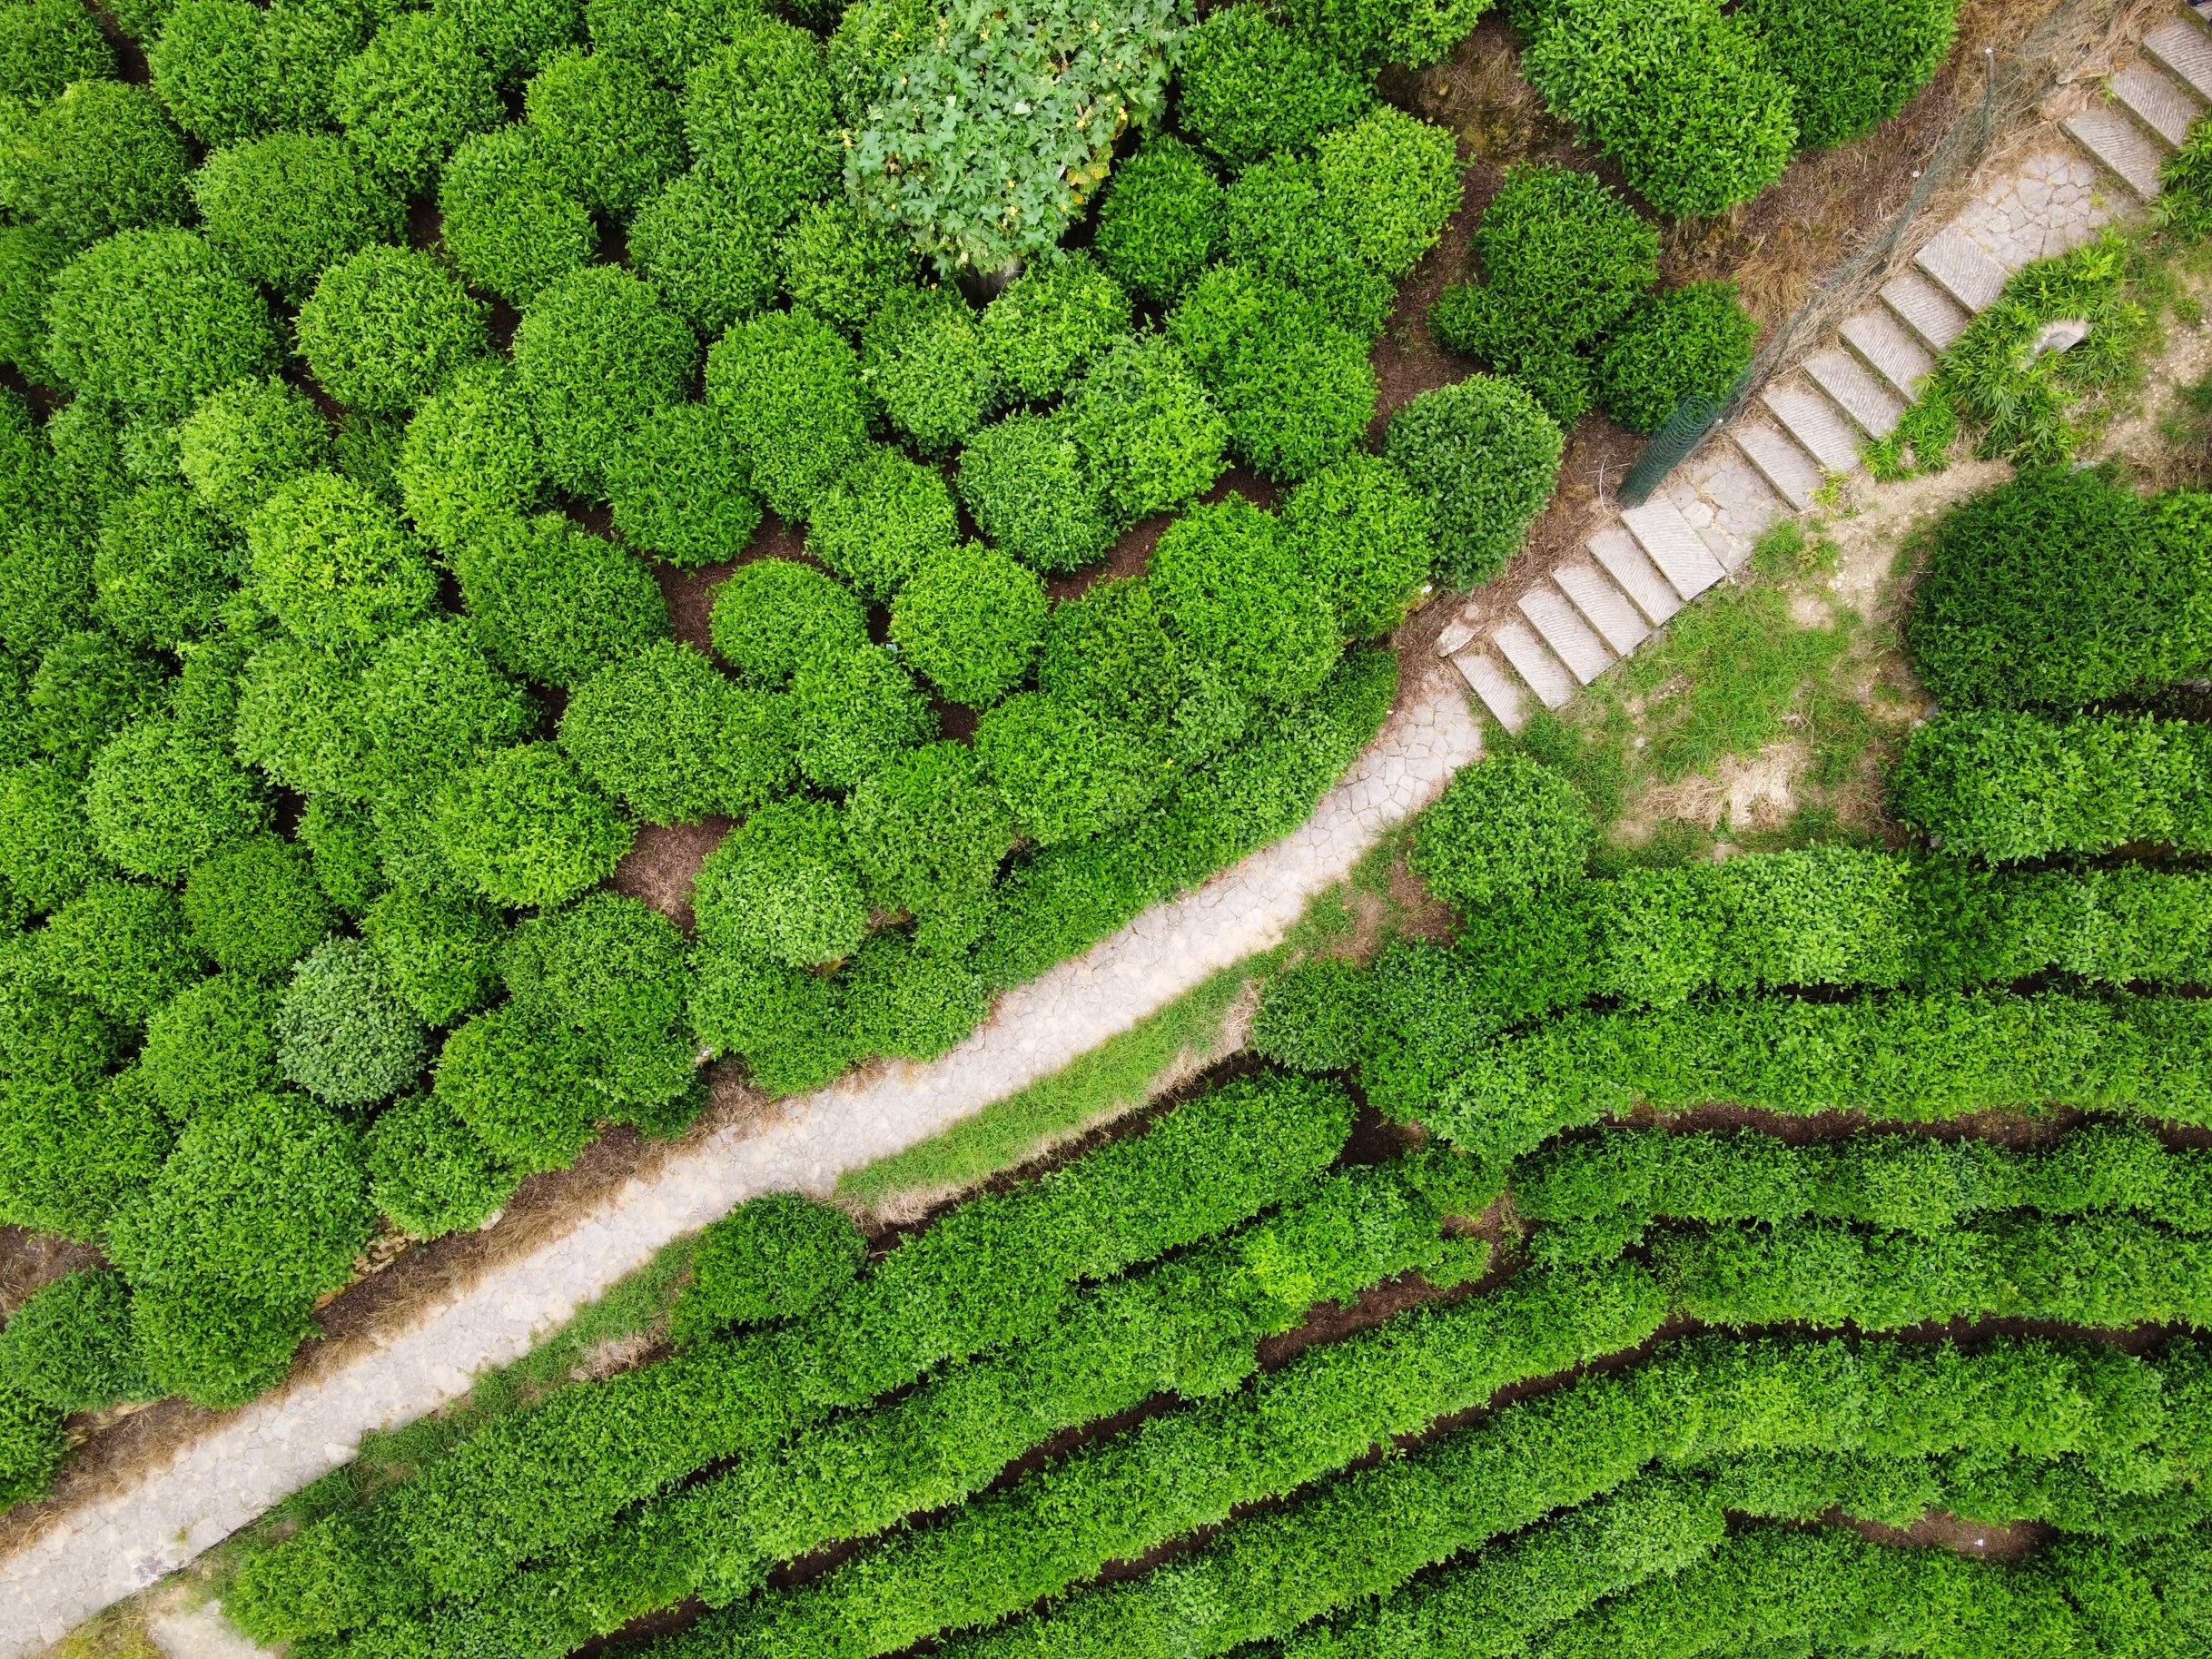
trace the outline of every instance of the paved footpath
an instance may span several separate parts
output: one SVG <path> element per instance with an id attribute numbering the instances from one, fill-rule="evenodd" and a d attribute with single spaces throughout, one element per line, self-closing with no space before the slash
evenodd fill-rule
<path id="1" fill-rule="evenodd" d="M 510 1362 L 667 1244 L 761 1191 L 795 1188 L 826 1195 L 842 1173 L 914 1144 L 1067 1065 L 1230 964 L 1277 943 L 1313 897 L 1341 880 L 1383 834 L 1433 799 L 1455 770 L 1479 755 L 1479 731 L 1455 685 L 1403 708 L 1302 827 L 1179 899 L 1151 909 L 1093 949 L 1002 997 L 991 1022 L 959 1048 L 930 1065 L 905 1064 L 787 1102 L 784 1118 L 765 1129 L 726 1130 L 620 1189 L 564 1235 L 487 1273 L 338 1373 L 273 1394 L 230 1416 L 130 1491 L 83 1506 L 0 1563 L 0 1659 L 35 1653 L 98 1610 L 158 1580 L 303 1486 L 351 1459 L 364 1433 L 405 1423 L 466 1392 L 476 1374 Z"/>

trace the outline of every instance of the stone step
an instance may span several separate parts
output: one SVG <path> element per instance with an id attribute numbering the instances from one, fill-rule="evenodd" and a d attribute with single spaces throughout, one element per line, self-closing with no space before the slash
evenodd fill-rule
<path id="1" fill-rule="evenodd" d="M 1677 474 L 1664 492 L 1731 574 L 1746 563 L 1759 538 L 1789 507 L 1732 442 L 1711 445 L 1691 475 Z"/>
<path id="2" fill-rule="evenodd" d="M 1779 429 L 1763 421 L 1740 420 L 1731 427 L 1729 435 L 1760 473 L 1792 508 L 1802 510 L 1811 506 L 1823 480 L 1819 467 L 1806 452 Z"/>
<path id="3" fill-rule="evenodd" d="M 1972 314 L 1920 270 L 1908 266 L 1880 289 L 1880 299 L 1909 331 L 1933 351 L 1940 353 L 1960 336 L 1970 323 Z"/>
<path id="4" fill-rule="evenodd" d="M 2115 74 L 2106 84 L 2112 97 L 2169 147 L 2178 149 L 2187 140 L 2190 128 L 2204 108 L 2206 103 L 2170 76 L 2139 57 Z"/>
<path id="5" fill-rule="evenodd" d="M 1832 349 L 1812 354 L 1803 365 L 1807 374 L 1867 437 L 1879 440 L 1894 431 L 1905 406 L 1869 369 L 1849 351 Z"/>
<path id="6" fill-rule="evenodd" d="M 1681 609 L 1684 602 L 1634 537 L 1624 528 L 1610 526 L 1588 538 L 1585 545 L 1601 568 L 1625 592 L 1641 612 L 1654 627 L 1664 623 Z"/>
<path id="7" fill-rule="evenodd" d="M 2148 33 L 2142 44 L 2148 54 L 2201 96 L 2212 101 L 2212 35 L 2181 18 L 2173 18 Z"/>
<path id="8" fill-rule="evenodd" d="M 1885 306 L 1873 306 L 1846 321 L 1839 331 L 1843 339 L 1901 398 L 1917 400 L 1919 381 L 1934 369 L 1934 357 Z"/>
<path id="9" fill-rule="evenodd" d="M 2156 141 L 2116 108 L 2099 103 L 2064 122 L 2064 128 L 2102 165 L 2121 178 L 2137 195 L 2148 202 L 2158 194 L 2164 153 Z"/>
<path id="10" fill-rule="evenodd" d="M 1527 713 L 1523 689 L 1508 670 L 1486 650 L 1477 647 L 1460 651 L 1449 659 L 1494 718 L 1508 732 L 1518 732 L 1526 724 Z"/>
<path id="11" fill-rule="evenodd" d="M 1622 511 L 1623 522 L 1678 595 L 1685 601 L 1693 599 L 1723 578 L 1725 572 L 1713 552 L 1673 502 L 1658 495 L 1640 506 Z"/>
<path id="12" fill-rule="evenodd" d="M 1848 421 L 1833 403 L 1811 386 L 1798 382 L 1768 387 L 1760 400 L 1783 428 L 1827 473 L 1847 473 L 1857 468 L 1860 447 Z"/>
<path id="13" fill-rule="evenodd" d="M 1638 612 L 1631 598 L 1595 565 L 1577 562 L 1562 566 L 1554 572 L 1553 580 L 1615 653 L 1624 657 L 1630 655 L 1651 635 L 1652 627 Z"/>
<path id="14" fill-rule="evenodd" d="M 1436 647 L 1437 656 L 1447 657 L 1456 656 L 1475 639 L 1479 631 L 1478 625 L 1464 611 L 1444 626 L 1437 637 Z"/>
<path id="15" fill-rule="evenodd" d="M 1979 313 L 2000 296 L 2009 274 L 2002 263 L 1956 226 L 1946 226 L 1914 255 L 1914 263 L 1970 313 Z"/>
<path id="16" fill-rule="evenodd" d="M 1496 631 L 1491 643 L 1545 706 L 1556 710 L 1574 697 L 1580 686 L 1573 674 L 1555 658 L 1531 627 L 1522 621 L 1509 621 Z"/>
<path id="17" fill-rule="evenodd" d="M 1556 657 L 1585 686 L 1598 677 L 1617 660 L 1615 654 L 1557 588 L 1543 583 L 1520 597 L 1517 607 Z"/>

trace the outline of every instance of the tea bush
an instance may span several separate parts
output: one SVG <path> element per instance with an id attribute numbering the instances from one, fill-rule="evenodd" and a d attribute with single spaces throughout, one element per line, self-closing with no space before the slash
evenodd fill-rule
<path id="1" fill-rule="evenodd" d="M 525 86 L 524 118 L 539 134 L 539 150 L 553 175 L 569 193 L 590 209 L 625 218 L 683 167 L 685 155 L 676 100 L 641 62 L 618 53 L 565 50 L 549 55 Z"/>
<path id="2" fill-rule="evenodd" d="M 687 79 L 683 102 L 683 131 L 701 171 L 756 202 L 770 221 L 780 225 L 805 203 L 829 195 L 840 162 L 831 90 L 821 42 L 799 27 L 771 18 L 757 16 L 735 26 L 730 42 L 704 60 Z M 865 163 L 854 161 L 855 176 L 865 172 Z"/>
<path id="3" fill-rule="evenodd" d="M 286 1079 L 334 1108 L 361 1108 L 385 1101 L 409 1085 L 420 1071 L 426 1053 L 423 1028 L 386 983 L 379 956 L 360 940 L 334 939 L 321 945 L 298 963 L 276 1017 L 279 1065 Z"/>
<path id="4" fill-rule="evenodd" d="M 1134 296 L 1157 302 L 1171 302 L 1195 279 L 1221 245 L 1222 189 L 1198 153 L 1169 135 L 1150 140 L 1119 169 L 1101 205 L 1096 239 L 1097 252 L 1109 273 Z"/>
<path id="5" fill-rule="evenodd" d="M 124 1401 L 146 1398 L 153 1392 L 133 1353 L 127 1286 L 113 1270 L 87 1269 L 47 1284 L 19 1307 L 0 1332 L 0 1383 L 61 1413 L 96 1410 Z"/>
<path id="6" fill-rule="evenodd" d="M 240 380 L 203 399 L 178 428 L 178 464 L 199 505 L 241 529 L 279 488 L 307 473 L 326 470 L 333 458 L 330 429 L 310 399 L 274 378 Z M 95 579 L 104 594 L 108 585 L 95 566 Z M 149 615 L 170 607 L 148 606 Z"/>
<path id="7" fill-rule="evenodd" d="M 376 167 L 411 193 L 428 184 L 449 155 L 469 137 L 495 126 L 502 113 L 491 71 L 472 49 L 463 28 L 448 15 L 430 11 L 404 14 L 382 24 L 366 47 L 339 68 L 331 84 L 331 110 L 351 140 Z"/>
<path id="8" fill-rule="evenodd" d="M 607 878 L 632 843 L 636 825 L 591 785 L 551 743 L 531 743 L 500 750 L 457 775 L 436 792 L 430 827 L 437 845 L 459 876 L 482 895 L 501 905 L 540 905 L 559 903 Z"/>
<path id="9" fill-rule="evenodd" d="M 1086 257 L 1072 256 L 1032 266 L 986 306 L 980 325 L 998 397 L 1039 401 L 1059 396 L 1085 367 L 1131 330 L 1131 304 L 1119 283 Z"/>
<path id="10" fill-rule="evenodd" d="M 1043 574 L 1074 570 L 1105 557 L 1116 533 L 1099 485 L 1065 416 L 1017 414 L 983 428 L 962 450 L 957 482 L 961 499 L 983 534 L 995 546 Z"/>
<path id="11" fill-rule="evenodd" d="M 397 247 L 370 246 L 325 271 L 300 311 L 296 327 L 301 352 L 321 386 L 341 402 L 368 414 L 399 414 L 413 409 L 457 367 L 488 349 L 483 317 L 475 301 L 426 253 Z"/>
<path id="12" fill-rule="evenodd" d="M 1366 111 L 1374 96 L 1368 82 L 1354 67 L 1270 17 L 1262 6 L 1226 6 L 1208 15 L 1186 37 L 1180 66 L 1180 123 L 1227 165 L 1240 169 L 1278 152 L 1305 150 L 1324 132 L 1349 123 Z"/>
<path id="13" fill-rule="evenodd" d="M 683 568 L 736 558 L 760 525 L 761 507 L 744 484 L 745 470 L 736 441 L 719 410 L 698 403 L 673 403 L 656 410 L 616 447 L 607 464 L 607 482 L 615 526 L 628 544 Z"/>
<path id="14" fill-rule="evenodd" d="M 834 810 L 822 803 L 793 798 L 755 812 L 709 854 L 696 882 L 694 898 L 701 943 L 712 949 L 765 953 L 796 967 L 834 961 L 855 950 L 867 931 L 867 911 L 845 834 Z"/>
<path id="15" fill-rule="evenodd" d="M 507 518 L 488 521 L 454 551 L 452 563 L 465 603 L 485 647 L 501 666 L 537 683 L 564 686 L 579 684 L 607 665 L 668 636 L 667 604 L 649 572 L 637 558 L 550 512 L 530 519 Z"/>
<path id="16" fill-rule="evenodd" d="M 912 246 L 847 200 L 834 197 L 807 206 L 775 241 L 783 289 L 795 306 L 832 322 L 847 334 L 854 334 L 896 293 L 909 287 L 920 273 L 920 261 Z"/>
<path id="17" fill-rule="evenodd" d="M 696 336 L 648 283 L 617 266 L 592 266 L 561 280 L 538 294 L 516 328 L 513 354 L 517 376 L 553 482 L 570 491 L 603 496 L 608 467 L 618 446 L 658 409 L 683 400 L 698 356 Z"/>
<path id="18" fill-rule="evenodd" d="M 6 204 L 19 221 L 38 224 L 76 249 L 125 231 L 148 231 L 177 225 L 187 216 L 190 151 L 150 88 L 100 78 L 75 83 L 17 125 L 4 183 Z"/>
<path id="19" fill-rule="evenodd" d="M 1802 144 L 1826 147 L 1852 141 L 1897 113 L 1911 96 L 1931 80 L 1950 52 L 1955 35 L 1956 0 L 1863 0 L 1838 6 L 1818 6 L 1797 0 L 1756 0 L 1735 14 L 1752 30 L 1767 61 L 1794 89 L 1792 106 Z"/>
<path id="20" fill-rule="evenodd" d="M 449 551 L 469 541 L 479 523 L 490 525 L 531 512 L 538 507 L 547 480 L 546 467 L 518 381 L 509 364 L 494 358 L 464 364 L 424 401 L 410 421 L 395 471 L 404 509 L 418 529 L 442 550 Z"/>
<path id="21" fill-rule="evenodd" d="M 139 230 L 111 235 L 58 271 L 48 302 L 45 360 L 63 384 L 81 395 L 173 420 L 184 416 L 204 396 L 241 378 L 266 373 L 277 363 L 277 342 L 266 305 L 252 285 L 199 236 L 180 230 Z"/>
<path id="22" fill-rule="evenodd" d="M 597 673 L 575 691 L 559 723 L 559 742 L 587 778 L 650 823 L 696 823 L 713 814 L 740 815 L 788 791 L 795 781 L 788 712 L 782 698 L 735 686 L 699 652 L 676 642 L 662 642 Z"/>
<path id="23" fill-rule="evenodd" d="M 893 426 L 923 454 L 942 454 L 969 438 L 991 410 L 994 375 L 978 320 L 956 289 L 908 288 L 893 294 L 864 326 L 861 337 L 861 379 Z"/>
<path id="24" fill-rule="evenodd" d="M 887 600 L 896 593 L 932 556 L 952 549 L 958 541 L 958 521 L 952 493 L 940 471 L 921 465 L 890 446 L 873 446 L 857 452 L 851 465 L 823 487 L 812 500 L 806 549 L 868 599 Z"/>
<path id="25" fill-rule="evenodd" d="M 461 144 L 441 170 L 438 193 L 441 246 L 469 282 L 517 304 L 528 304 L 537 294 L 589 262 L 597 244 L 597 232 L 588 205 L 570 193 L 548 153 L 544 136 L 532 125 L 511 124 L 473 136 Z M 642 247 L 654 247 L 649 213 L 640 215 L 648 224 Z M 640 268 L 649 268 L 649 254 L 639 252 Z"/>
<path id="26" fill-rule="evenodd" d="M 184 885 L 183 908 L 198 948 L 219 966 L 244 973 L 272 974 L 287 969 L 323 936 L 332 921 L 330 907 L 314 882 L 302 850 L 271 834 L 235 843 L 192 869 Z"/>
<path id="27" fill-rule="evenodd" d="M 858 356 L 831 325 L 802 311 L 764 313 L 728 331 L 706 354 L 706 400 L 723 410 L 749 465 L 753 487 L 772 509 L 787 520 L 807 518 L 825 491 L 864 453 L 867 439 L 867 404 Z"/>
<path id="28" fill-rule="evenodd" d="M 902 588 L 893 605 L 890 635 L 908 666 L 933 683 L 948 700 L 980 709 L 994 702 L 1026 677 L 1041 643 L 1047 610 L 1045 591 L 1040 578 L 1002 553 L 969 543 L 930 554 Z"/>
<path id="29" fill-rule="evenodd" d="M 840 1210 L 795 1193 L 775 1192 L 749 1200 L 703 1231 L 691 1261 L 691 1279 L 671 1313 L 671 1332 L 680 1340 L 696 1341 L 729 1327 L 767 1324 L 805 1315 L 843 1289 L 858 1273 L 866 1256 L 865 1238 Z"/>
<path id="30" fill-rule="evenodd" d="M 864 608 L 853 592 L 810 565 L 765 557 L 743 565 L 716 589 L 709 629 L 715 651 L 736 669 L 744 682 L 767 688 L 782 688 L 800 668 L 837 658 L 869 643 Z"/>
<path id="31" fill-rule="evenodd" d="M 1559 427 L 1526 391 L 1507 382 L 1476 374 L 1454 385 L 1418 394 L 1392 415 L 1384 451 L 1435 511 L 1438 572 L 1456 587 L 1469 588 L 1502 570 L 1525 530 L 1551 499 L 1565 444 Z"/>
<path id="32" fill-rule="evenodd" d="M 141 1074 L 167 1118 L 177 1124 L 247 1095 L 269 1091 L 279 1085 L 276 1022 L 283 990 L 272 981 L 238 973 L 218 973 L 188 985 L 149 1016 L 140 1059 Z"/>
<path id="33" fill-rule="evenodd" d="M 695 170 L 677 177 L 645 202 L 628 225 L 627 240 L 633 263 L 696 331 L 712 336 L 765 309 L 775 296 L 777 273 L 770 225 L 749 199 L 723 186 Z"/>
<path id="34" fill-rule="evenodd" d="M 426 1240 L 479 1226 L 495 1214 L 511 1197 L 520 1177 L 486 1145 L 455 1111 L 449 1094 L 411 1095 L 379 1115 L 367 1132 L 363 1157 L 372 1202 L 411 1237 Z"/>
<path id="35" fill-rule="evenodd" d="M 1751 365 L 1758 325 L 1743 309 L 1732 282 L 1699 282 L 1647 296 L 1626 318 L 1602 352 L 1597 364 L 1597 392 L 1607 411 L 1631 430 L 1656 432 L 1684 397 L 1695 393 L 1720 406 L 1740 373 Z"/>

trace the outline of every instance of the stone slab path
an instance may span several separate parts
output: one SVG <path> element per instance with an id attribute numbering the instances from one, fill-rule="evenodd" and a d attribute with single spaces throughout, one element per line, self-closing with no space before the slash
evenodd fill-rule
<path id="1" fill-rule="evenodd" d="M 477 1374 L 511 1362 L 661 1248 L 760 1191 L 795 1188 L 826 1195 L 844 1172 L 913 1145 L 1069 1064 L 1228 966 L 1279 943 L 1312 898 L 1342 880 L 1381 836 L 1432 800 L 1457 768 L 1479 756 L 1480 732 L 1456 682 L 1409 700 L 1301 828 L 1180 898 L 1150 910 L 1097 947 L 1002 997 L 990 1022 L 951 1054 L 926 1065 L 905 1063 L 791 1101 L 769 1128 L 726 1129 L 617 1190 L 564 1235 L 485 1274 L 339 1372 L 274 1393 L 230 1416 L 130 1490 L 66 1513 L 0 1563 L 0 1659 L 35 1653 L 101 1608 L 151 1585 L 314 1479 L 352 1459 L 363 1434 L 410 1421 L 468 1390 Z"/>

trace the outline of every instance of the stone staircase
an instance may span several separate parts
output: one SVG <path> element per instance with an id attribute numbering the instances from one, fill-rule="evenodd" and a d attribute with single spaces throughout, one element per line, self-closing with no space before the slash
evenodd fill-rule
<path id="1" fill-rule="evenodd" d="M 2067 140 L 2033 153 L 1939 231 L 1830 341 L 1764 387 L 1752 407 L 1707 441 L 1644 506 L 1625 509 L 1516 600 L 1512 616 L 1487 629 L 1469 613 L 1445 627 L 1437 644 L 1499 725 L 1518 731 L 1535 701 L 1556 709 L 1644 643 L 1687 603 L 1742 568 L 1759 536 L 1777 519 L 1810 507 L 1828 479 L 1857 470 L 1865 447 L 1890 435 L 1937 360 L 2023 265 L 2069 251 L 2158 193 L 2160 169 L 2212 97 L 2212 0 L 2197 0 L 2150 30 L 2138 56 L 2107 80 L 2097 103 L 2061 124 Z"/>

